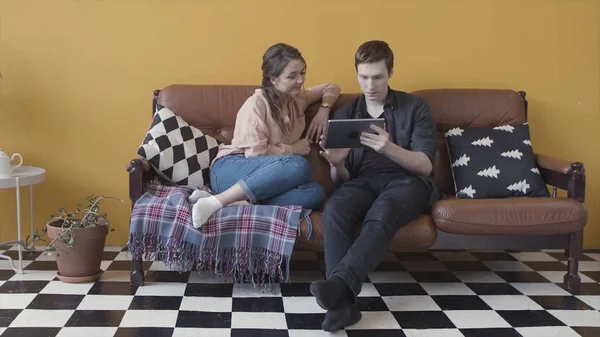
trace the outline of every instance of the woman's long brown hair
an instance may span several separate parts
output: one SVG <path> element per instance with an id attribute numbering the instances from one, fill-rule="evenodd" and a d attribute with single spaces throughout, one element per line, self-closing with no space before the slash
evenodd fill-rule
<path id="1" fill-rule="evenodd" d="M 284 134 L 287 132 L 283 120 L 283 108 L 286 103 L 286 99 L 285 95 L 275 88 L 271 82 L 271 79 L 280 76 L 284 69 L 291 60 L 301 60 L 305 65 L 306 63 L 299 50 L 289 45 L 282 43 L 278 43 L 268 48 L 263 57 L 262 69 L 263 75 L 261 87 L 265 94 L 270 108 L 273 120 L 276 122 Z"/>

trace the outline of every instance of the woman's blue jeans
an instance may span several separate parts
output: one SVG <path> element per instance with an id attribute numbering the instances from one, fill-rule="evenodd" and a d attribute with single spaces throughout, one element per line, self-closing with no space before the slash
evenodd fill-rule
<path id="1" fill-rule="evenodd" d="M 296 155 L 278 155 L 262 156 L 246 158 L 242 153 L 223 157 L 216 161 L 211 169 L 210 179 L 211 189 L 217 193 L 221 193 L 234 185 L 239 184 L 251 203 L 282 206 L 289 205 L 299 205 L 307 209 L 317 210 L 322 208 L 325 198 L 325 191 L 319 183 L 312 181 L 312 175 L 310 165 L 304 157 Z"/>

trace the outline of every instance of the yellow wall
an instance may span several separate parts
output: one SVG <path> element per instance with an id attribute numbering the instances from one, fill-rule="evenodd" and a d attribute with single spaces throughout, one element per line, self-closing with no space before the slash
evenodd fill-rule
<path id="1" fill-rule="evenodd" d="M 598 1 L 320 1 L 293 2 L 257 1 L 56 1 L 2 0 L 0 4 L 0 70 L 1 74 L 0 146 L 7 153 L 20 152 L 28 165 L 42 166 L 47 170 L 47 181 L 35 188 L 36 226 L 40 228 L 53 210 L 62 205 L 71 206 L 89 193 L 113 195 L 124 199 L 127 203 L 106 202 L 105 206 L 117 230 L 109 235 L 108 244 L 126 244 L 129 210 L 126 164 L 133 157 L 149 125 L 152 90 L 174 83 L 217 84 L 259 84 L 261 55 L 270 44 L 281 41 L 297 46 L 308 61 L 308 85 L 329 81 L 338 82 L 346 93 L 359 91 L 353 71 L 353 53 L 359 44 L 369 39 L 384 39 L 390 43 L 396 54 L 396 70 L 391 86 L 404 90 L 447 87 L 507 88 L 528 91 L 533 142 L 537 151 L 571 160 L 583 161 L 587 169 L 587 201 L 590 217 L 585 237 L 585 246 L 600 248 L 599 199 L 600 194 L 599 77 L 600 6 Z M 0 242 L 16 236 L 14 190 L 2 190 L 0 196 Z M 23 219 L 28 224 L 28 199 L 25 193 Z"/>

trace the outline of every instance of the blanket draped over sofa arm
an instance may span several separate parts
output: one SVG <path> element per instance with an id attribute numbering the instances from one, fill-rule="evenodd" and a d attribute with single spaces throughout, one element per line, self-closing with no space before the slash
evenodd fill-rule
<path id="1" fill-rule="evenodd" d="M 242 280 L 249 280 L 255 285 L 261 287 L 268 286 L 277 281 L 289 281 L 289 270 L 290 260 L 301 221 L 309 217 L 310 211 L 297 206 L 250 205 L 224 207 L 213 215 L 199 230 L 192 225 L 191 206 L 188 199 L 192 192 L 200 188 L 189 186 L 168 186 L 158 183 L 145 184 L 146 192 L 137 199 L 132 211 L 128 247 L 134 259 L 141 257 L 147 260 L 160 261 L 176 271 L 183 272 L 194 270 L 215 272 L 219 280 L 238 282 Z M 286 272 L 282 272 L 282 264 L 286 265 Z"/>

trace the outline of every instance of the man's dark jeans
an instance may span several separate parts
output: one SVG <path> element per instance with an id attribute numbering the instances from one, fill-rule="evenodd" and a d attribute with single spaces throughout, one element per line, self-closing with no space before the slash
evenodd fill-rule
<path id="1" fill-rule="evenodd" d="M 328 279 L 333 275 L 341 277 L 356 296 L 360 293 L 364 281 L 368 275 L 379 263 L 384 257 L 397 230 L 428 210 L 429 192 L 425 184 L 417 177 L 400 174 L 381 174 L 370 177 L 359 177 L 343 184 L 335 191 L 326 204 L 323 217 L 324 225 L 324 245 L 326 269 L 326 275 Z M 356 238 L 356 228 L 362 223 L 360 235 Z"/>

